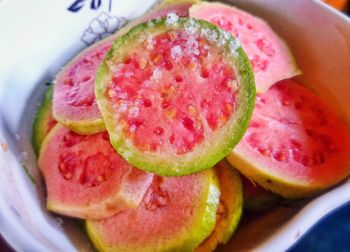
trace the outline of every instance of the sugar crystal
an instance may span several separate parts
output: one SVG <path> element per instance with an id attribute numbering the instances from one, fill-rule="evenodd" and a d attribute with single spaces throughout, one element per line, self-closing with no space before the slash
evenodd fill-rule
<path id="1" fill-rule="evenodd" d="M 154 70 L 152 76 L 153 79 L 159 79 L 161 75 L 161 71 L 157 68 L 155 69 Z"/>
<path id="2" fill-rule="evenodd" d="M 182 56 L 182 50 L 181 46 L 177 45 L 171 48 L 171 58 L 174 59 L 175 59 Z"/>
<path id="3" fill-rule="evenodd" d="M 240 41 L 236 38 L 235 40 L 231 40 L 230 43 L 230 48 L 232 53 L 235 54 L 237 53 L 237 51 L 241 46 L 241 45 Z"/>
<path id="4" fill-rule="evenodd" d="M 154 41 L 152 36 L 148 36 L 147 39 L 147 50 L 153 50 L 154 46 Z"/>
<path id="5" fill-rule="evenodd" d="M 131 117 L 137 117 L 139 114 L 139 108 L 137 107 L 132 107 L 129 109 L 129 113 Z"/>
<path id="6" fill-rule="evenodd" d="M 199 30 L 199 27 L 197 23 L 192 19 L 191 19 L 186 23 L 185 27 L 185 31 L 188 33 L 193 35 L 194 34 Z"/>
<path id="7" fill-rule="evenodd" d="M 166 18 L 166 25 L 172 25 L 176 23 L 178 21 L 179 17 L 174 13 L 168 13 L 167 17 Z"/>

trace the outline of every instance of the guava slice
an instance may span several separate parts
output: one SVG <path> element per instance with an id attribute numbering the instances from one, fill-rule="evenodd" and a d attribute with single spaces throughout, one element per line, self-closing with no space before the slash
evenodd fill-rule
<path id="1" fill-rule="evenodd" d="M 55 119 L 67 127 L 76 132 L 82 134 L 92 134 L 104 131 L 105 129 L 104 123 L 96 102 L 94 92 L 94 84 L 96 71 L 98 66 L 102 61 L 108 50 L 111 48 L 114 38 L 112 37 L 107 39 L 87 48 L 79 54 L 59 72 L 54 81 L 53 110 L 53 114 Z"/>
<path id="2" fill-rule="evenodd" d="M 255 94 L 253 75 L 248 61 L 243 51 L 229 33 L 223 31 L 208 22 L 185 18 L 179 18 L 174 14 L 169 14 L 166 19 L 157 19 L 138 25 L 125 35 L 117 40 L 99 68 L 96 77 L 95 95 L 113 145 L 120 154 L 130 163 L 142 169 L 165 176 L 185 175 L 211 167 L 228 154 L 243 135 L 251 115 Z"/>
<path id="3" fill-rule="evenodd" d="M 219 181 L 220 185 L 220 201 L 216 215 L 216 224 L 214 229 L 210 236 L 197 247 L 195 251 L 200 252 L 212 251 L 216 248 L 218 244 L 226 244 L 236 229 L 239 223 L 242 213 L 243 200 L 242 193 L 242 186 L 239 173 L 225 160 L 221 160 L 215 167 L 215 170 L 218 176 Z"/>
<path id="4" fill-rule="evenodd" d="M 228 157 L 232 165 L 248 178 L 256 182 L 265 188 L 286 197 L 296 198 L 311 195 L 332 186 L 346 178 L 350 173 L 350 134 L 349 129 L 332 110 L 313 93 L 293 80 L 285 80 L 277 84 L 264 94 L 257 96 L 255 109 L 248 129 L 242 140 L 234 149 Z"/>
<path id="5" fill-rule="evenodd" d="M 252 212 L 258 212 L 273 208 L 274 207 L 279 203 L 282 201 L 282 197 L 276 194 L 266 190 L 258 184 L 248 179 L 242 175 L 241 177 L 243 190 L 243 195 L 244 209 L 245 209 Z"/>
<path id="6" fill-rule="evenodd" d="M 212 231 L 215 225 L 217 207 L 219 203 L 220 191 L 217 177 L 213 169 L 208 169 L 199 173 L 178 177 L 163 177 L 157 176 L 154 182 L 148 190 L 139 208 L 126 210 L 119 213 L 110 218 L 104 220 L 94 221 L 87 220 L 86 224 L 86 228 L 90 238 L 99 251 L 136 251 L 141 252 L 148 251 L 152 252 L 157 251 L 193 251 Z"/>
<path id="7" fill-rule="evenodd" d="M 57 121 L 53 118 L 52 113 L 52 99 L 53 87 L 51 84 L 47 89 L 44 96 L 43 102 L 42 102 L 34 119 L 33 127 L 32 140 L 32 144 L 35 154 L 38 155 L 41 147 L 41 145 L 44 139 L 51 129 L 56 125 Z"/>
<path id="8" fill-rule="evenodd" d="M 111 47 L 114 40 L 118 37 L 124 34 L 135 25 L 154 18 L 166 16 L 170 12 L 180 15 L 184 15 L 188 16 L 188 9 L 194 1 L 188 0 L 186 1 L 170 1 L 158 6 L 152 11 L 137 19 L 111 36 L 87 48 L 80 53 L 57 74 L 55 81 L 55 86 L 53 104 L 53 114 L 56 119 L 67 127 L 76 132 L 82 134 L 92 134 L 105 131 L 105 126 L 101 115 L 95 100 L 94 85 L 96 71 L 98 66 L 102 61 L 107 52 Z"/>
<path id="9" fill-rule="evenodd" d="M 248 13 L 231 6 L 220 3 L 213 2 L 213 3 L 202 2 L 192 6 L 189 11 L 192 18 L 203 19 L 213 23 L 217 25 L 226 31 L 230 32 L 233 36 L 239 40 L 251 63 L 254 73 L 257 93 L 261 93 L 267 91 L 270 86 L 281 80 L 290 78 L 300 73 L 292 54 L 287 46 L 270 27 L 265 21 Z"/>
<path id="10" fill-rule="evenodd" d="M 47 192 L 47 208 L 54 212 L 65 215 L 79 218 L 98 219 L 110 217 L 117 212 L 125 209 L 138 207 L 147 189 L 150 185 L 153 179 L 153 175 L 133 167 L 126 162 L 114 149 L 110 144 L 108 134 L 105 132 L 92 135 L 79 135 L 59 124 L 57 124 L 50 132 L 45 139 L 40 152 L 39 161 L 39 166 L 45 180 Z"/>

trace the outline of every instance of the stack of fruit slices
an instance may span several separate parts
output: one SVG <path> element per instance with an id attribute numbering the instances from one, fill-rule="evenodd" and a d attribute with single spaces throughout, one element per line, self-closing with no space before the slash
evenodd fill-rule
<path id="1" fill-rule="evenodd" d="M 246 208 L 256 211 L 271 206 L 270 202 L 278 202 L 280 197 L 263 189 L 288 197 L 303 197 L 317 193 L 345 179 L 350 173 L 350 160 L 346 154 L 350 149 L 350 133 L 344 124 L 309 90 L 289 79 L 300 73 L 288 48 L 264 21 L 233 7 L 221 4 L 189 1 L 166 1 L 141 18 L 133 22 L 112 36 L 86 49 L 73 59 L 55 78 L 52 99 L 49 90 L 34 122 L 33 145 L 39 156 L 39 167 L 44 177 L 47 189 L 47 208 L 53 212 L 86 220 L 87 233 L 99 251 L 211 251 L 220 243 L 226 243 L 238 225 L 243 205 L 243 194 Z M 235 168 L 247 178 L 242 187 L 240 176 Z M 255 183 L 260 185 L 260 192 L 251 188 Z M 255 86 L 258 93 L 255 102 Z M 226 156 L 234 168 L 225 160 Z"/>

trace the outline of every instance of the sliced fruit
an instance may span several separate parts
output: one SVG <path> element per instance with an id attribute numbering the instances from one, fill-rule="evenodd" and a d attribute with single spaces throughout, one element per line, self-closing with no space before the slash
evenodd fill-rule
<path id="1" fill-rule="evenodd" d="M 282 201 L 282 198 L 278 195 L 266 190 L 258 184 L 248 179 L 243 176 L 241 176 L 243 188 L 244 208 L 245 209 L 252 212 L 257 212 L 266 210 L 271 208 L 275 206 Z"/>
<path id="2" fill-rule="evenodd" d="M 95 74 L 98 66 L 102 61 L 105 55 L 112 45 L 114 38 L 110 37 L 109 39 L 100 42 L 86 49 L 78 55 L 67 65 L 62 69 L 56 77 L 55 81 L 53 100 L 53 114 L 55 119 L 77 133 L 84 134 L 92 134 L 104 131 L 105 128 L 103 120 L 95 100 L 94 89 Z"/>
<path id="3" fill-rule="evenodd" d="M 215 170 L 218 176 L 220 185 L 220 201 L 217 212 L 216 219 L 216 224 L 214 229 L 210 236 L 203 242 L 197 247 L 196 252 L 213 251 L 218 244 L 225 244 L 230 238 L 237 227 L 242 213 L 243 198 L 242 195 L 242 186 L 241 182 L 240 177 L 237 171 L 233 169 L 227 161 L 223 160 L 216 165 Z"/>
<path id="4" fill-rule="evenodd" d="M 50 85 L 45 93 L 43 102 L 40 106 L 38 111 L 34 119 L 33 127 L 32 140 L 32 144 L 35 152 L 37 156 L 38 155 L 41 147 L 41 145 L 44 139 L 51 129 L 56 125 L 57 121 L 53 118 L 52 113 L 52 99 L 53 87 L 54 86 Z"/>
<path id="5" fill-rule="evenodd" d="M 93 221 L 87 220 L 86 225 L 88 234 L 94 244 L 99 251 L 184 251 L 193 251 L 212 231 L 215 225 L 216 213 L 219 202 L 219 186 L 215 172 L 211 169 L 202 172 L 186 176 L 178 177 L 157 177 L 152 185 L 148 190 L 140 206 L 136 209 L 131 209 L 123 211 L 105 220 Z"/>
<path id="6" fill-rule="evenodd" d="M 255 94 L 253 77 L 247 58 L 230 34 L 205 21 L 198 21 L 186 18 L 179 18 L 174 14 L 169 14 L 166 19 L 157 19 L 137 26 L 125 35 L 117 40 L 99 68 L 96 78 L 95 94 L 113 145 L 120 154 L 129 162 L 139 168 L 165 176 L 184 175 L 211 167 L 228 154 L 243 135 L 251 115 Z"/>
<path id="7" fill-rule="evenodd" d="M 230 32 L 235 38 L 238 38 L 252 65 L 254 73 L 257 93 L 265 92 L 274 84 L 279 81 L 285 79 L 290 78 L 300 73 L 292 55 L 287 46 L 269 26 L 266 22 L 248 13 L 231 6 L 220 3 L 212 3 L 203 2 L 193 5 L 190 9 L 190 17 L 200 19 L 204 19 L 217 25 L 226 31 Z"/>
<path id="8" fill-rule="evenodd" d="M 343 122 L 313 93 L 292 80 L 285 80 L 275 85 L 266 93 L 257 97 L 254 113 L 249 127 L 244 137 L 228 157 L 232 165 L 248 178 L 256 182 L 265 188 L 286 197 L 299 197 L 311 195 L 332 186 L 346 178 L 350 173 L 350 132 Z"/>
<path id="9" fill-rule="evenodd" d="M 152 11 L 130 23 L 115 34 L 85 49 L 79 54 L 66 66 L 57 74 L 55 81 L 55 87 L 53 103 L 53 112 L 54 116 L 58 121 L 77 133 L 84 134 L 92 134 L 104 131 L 105 127 L 102 117 L 96 103 L 94 91 L 94 84 L 96 71 L 98 66 L 111 46 L 114 40 L 124 34 L 134 26 L 145 21 L 159 17 L 164 17 L 170 12 L 182 15 L 188 16 L 188 9 L 194 1 L 191 0 L 177 2 L 175 1 L 160 5 Z"/>
<path id="10" fill-rule="evenodd" d="M 45 139 L 40 152 L 39 163 L 40 169 L 44 176 L 47 192 L 47 206 L 49 210 L 65 215 L 75 217 L 82 218 L 97 219 L 110 217 L 117 212 L 125 209 L 138 207 L 146 191 L 153 179 L 153 175 L 144 172 L 129 165 L 114 149 L 110 144 L 107 132 L 87 136 L 79 135 L 59 124 L 57 124 Z"/>

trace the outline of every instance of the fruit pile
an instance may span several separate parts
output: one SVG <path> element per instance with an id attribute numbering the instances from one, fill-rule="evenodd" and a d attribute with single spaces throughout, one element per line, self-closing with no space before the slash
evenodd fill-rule
<path id="1" fill-rule="evenodd" d="M 48 91 L 35 119 L 33 130 L 33 146 L 39 157 L 39 168 L 44 177 L 47 190 L 47 208 L 56 213 L 85 220 L 87 233 L 97 249 L 103 251 L 213 251 L 218 244 L 227 242 L 238 225 L 244 207 L 252 212 L 267 209 L 285 198 L 299 198 L 317 194 L 343 180 L 350 174 L 350 131 L 340 119 L 311 91 L 291 79 L 300 73 L 287 46 L 264 21 L 232 6 L 188 0 L 161 3 L 150 12 L 108 38 L 84 50 L 60 71 Z"/>

